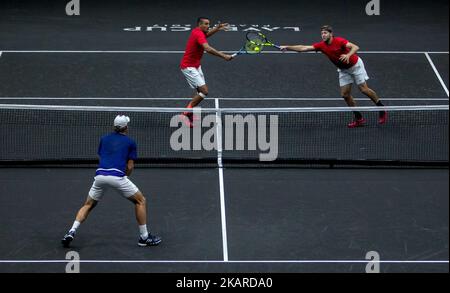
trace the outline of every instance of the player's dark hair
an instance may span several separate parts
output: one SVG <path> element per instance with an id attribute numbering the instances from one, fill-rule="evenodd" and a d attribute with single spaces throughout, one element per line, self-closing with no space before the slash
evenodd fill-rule
<path id="1" fill-rule="evenodd" d="M 118 133 L 123 133 L 127 130 L 128 126 L 120 127 L 122 126 L 115 126 L 114 129 L 115 132 Z"/>
<path id="2" fill-rule="evenodd" d="M 198 17 L 197 20 L 197 25 L 198 25 L 202 22 L 204 21 L 202 20 L 211 20 L 207 17 Z"/>
<path id="3" fill-rule="evenodd" d="M 333 29 L 332 26 L 328 25 L 324 25 L 321 27 L 321 31 L 329 31 L 327 32 L 333 33 Z"/>

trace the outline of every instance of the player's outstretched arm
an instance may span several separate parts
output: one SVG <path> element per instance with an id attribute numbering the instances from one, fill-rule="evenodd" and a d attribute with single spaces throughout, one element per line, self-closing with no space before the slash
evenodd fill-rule
<path id="1" fill-rule="evenodd" d="M 219 31 L 224 30 L 230 25 L 227 23 L 220 23 L 219 21 L 218 25 L 217 25 L 211 29 L 210 29 L 206 35 L 207 38 L 211 37 L 213 35 Z"/>
<path id="2" fill-rule="evenodd" d="M 296 45 L 292 46 L 280 46 L 280 50 L 285 51 L 291 51 L 302 52 L 306 52 L 315 51 L 315 50 L 314 46 Z"/>
<path id="3" fill-rule="evenodd" d="M 218 57 L 220 57 L 226 60 L 226 61 L 230 61 L 232 58 L 232 56 L 219 51 L 210 46 L 208 43 L 204 43 L 203 46 L 206 52 L 212 55 L 214 55 Z"/>

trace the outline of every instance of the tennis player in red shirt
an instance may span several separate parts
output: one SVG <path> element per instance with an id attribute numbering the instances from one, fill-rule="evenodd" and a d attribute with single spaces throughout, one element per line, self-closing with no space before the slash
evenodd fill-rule
<path id="1" fill-rule="evenodd" d="M 199 17 L 197 20 L 197 27 L 193 29 L 187 43 L 184 55 L 181 62 L 180 67 L 182 72 L 191 88 L 195 89 L 196 93 L 193 97 L 191 101 L 187 106 L 187 108 L 193 108 L 199 104 L 208 94 L 208 88 L 206 84 L 204 75 L 201 66 L 201 59 L 205 51 L 212 55 L 220 57 L 228 61 L 232 60 L 232 55 L 228 55 L 215 49 L 208 44 L 207 39 L 219 31 L 223 30 L 229 25 L 226 23 L 221 23 L 210 30 L 210 20 L 206 17 Z M 185 112 L 182 114 L 188 118 L 187 123 L 191 128 L 193 125 L 193 112 Z"/>
<path id="2" fill-rule="evenodd" d="M 356 53 L 359 49 L 358 46 L 341 37 L 335 37 L 331 26 L 326 25 L 321 28 L 321 35 L 323 42 L 317 43 L 310 46 L 301 45 L 289 46 L 281 46 L 281 50 L 285 51 L 287 50 L 300 52 L 319 51 L 326 55 L 330 60 L 334 64 L 338 67 L 340 87 L 341 87 L 341 94 L 348 106 L 355 108 L 356 104 L 351 94 L 352 84 L 355 82 L 361 92 L 368 97 L 378 106 L 384 106 L 381 101 L 376 92 L 368 87 L 367 82 L 369 78 L 362 60 Z M 367 122 L 359 111 L 354 111 L 355 119 L 347 127 L 353 128 L 363 126 Z M 386 124 L 387 116 L 387 111 L 380 111 L 379 115 L 378 124 Z"/>

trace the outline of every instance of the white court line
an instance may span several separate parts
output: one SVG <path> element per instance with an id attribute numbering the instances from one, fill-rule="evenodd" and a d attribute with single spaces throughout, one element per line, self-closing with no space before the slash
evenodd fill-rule
<path id="1" fill-rule="evenodd" d="M 3 52 L 1 50 L 0 53 L 0 57 L 2 57 Z"/>
<path id="2" fill-rule="evenodd" d="M 449 95 L 449 91 L 444 82 L 439 72 L 435 66 L 435 65 L 428 53 L 425 53 L 425 55 L 429 62 L 436 75 L 442 86 L 447 95 L 448 97 Z"/>
<path id="3" fill-rule="evenodd" d="M 184 51 L 180 50 L 3 50 L 3 52 L 8 53 L 62 53 L 85 54 L 184 54 Z M 360 51 L 357 53 L 364 54 L 422 54 L 426 53 L 431 54 L 448 54 L 450 53 L 447 51 L 386 51 Z M 266 51 L 262 51 L 261 54 L 299 54 L 296 52 L 267 51 Z M 235 51 L 222 51 L 228 53 L 235 53 Z M 307 52 L 310 54 L 317 54 L 319 53 L 313 52 Z"/>
<path id="4" fill-rule="evenodd" d="M 148 101 L 157 100 L 166 101 L 172 100 L 179 101 L 190 100 L 193 98 L 131 98 L 123 97 L 119 98 L 105 97 L 0 97 L 0 100 L 121 100 L 128 101 L 132 100 L 139 101 Z M 293 97 L 289 98 L 282 97 L 262 98 L 254 97 L 256 98 L 243 97 L 245 98 L 237 97 L 224 97 L 222 98 L 205 98 L 205 100 L 213 100 L 220 99 L 218 100 L 249 101 L 255 101 L 264 100 L 271 101 L 275 100 L 298 101 L 308 101 L 312 102 L 317 101 L 343 101 L 343 98 L 297 98 Z M 449 98 L 383 98 L 384 101 L 449 101 Z M 370 101 L 366 98 L 355 98 L 355 100 L 360 101 Z"/>
<path id="5" fill-rule="evenodd" d="M 221 217 L 222 233 L 223 255 L 224 261 L 227 262 L 228 260 L 228 245 L 227 236 L 226 213 L 225 204 L 224 181 L 222 160 L 222 128 L 220 107 L 219 100 L 215 99 L 216 118 L 216 122 L 217 128 L 216 126 L 217 136 L 217 147 L 218 159 L 217 157 L 219 176 L 220 202 L 221 208 Z"/>
<path id="6" fill-rule="evenodd" d="M 223 151 L 222 146 L 222 127 L 221 118 L 220 107 L 220 103 L 218 98 L 214 98 L 215 103 L 216 117 L 216 121 L 217 129 L 216 127 L 217 135 L 217 147 L 218 159 L 217 157 L 218 162 L 218 166 L 219 168 L 223 168 L 222 159 L 222 155 Z"/>
<path id="7" fill-rule="evenodd" d="M 81 260 L 77 261 L 67 260 L 0 260 L 0 264 L 15 263 L 59 263 L 77 262 L 82 263 L 123 263 L 127 264 L 140 263 L 148 263 L 153 264 L 157 263 L 164 264 L 208 264 L 268 264 L 276 264 L 351 264 L 360 263 L 365 264 L 369 263 L 394 264 L 449 264 L 449 260 L 377 260 L 379 261 L 371 260 L 226 260 L 228 261 L 220 260 Z"/>

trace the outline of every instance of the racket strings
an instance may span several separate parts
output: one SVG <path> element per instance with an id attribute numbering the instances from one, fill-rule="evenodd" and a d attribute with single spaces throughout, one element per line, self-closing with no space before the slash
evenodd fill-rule
<path id="1" fill-rule="evenodd" d="M 246 36 L 248 41 L 249 41 L 256 44 L 264 44 L 265 42 L 265 37 L 261 34 L 254 32 L 248 32 Z"/>
<path id="2" fill-rule="evenodd" d="M 245 45 L 245 49 L 247 53 L 251 54 L 255 54 L 261 52 L 262 48 L 263 48 L 263 44 L 262 42 L 248 41 L 247 41 Z"/>
<path id="3" fill-rule="evenodd" d="M 261 52 L 263 48 L 265 40 L 257 33 L 255 32 L 250 32 L 246 34 L 247 41 L 245 47 L 246 52 L 250 54 L 255 54 Z"/>

